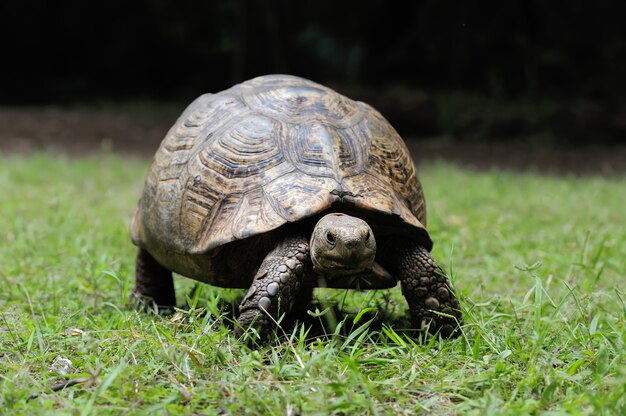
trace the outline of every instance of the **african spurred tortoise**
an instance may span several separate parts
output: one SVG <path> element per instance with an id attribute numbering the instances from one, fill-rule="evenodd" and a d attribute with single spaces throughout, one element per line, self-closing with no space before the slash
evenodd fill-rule
<path id="1" fill-rule="evenodd" d="M 377 111 L 365 103 L 353 101 L 321 85 L 295 76 L 269 75 L 250 80 L 219 93 L 202 95 L 189 105 L 161 143 L 145 181 L 145 187 L 131 223 L 132 240 L 138 247 L 135 294 L 163 308 L 175 305 L 172 272 L 220 287 L 249 289 L 241 303 L 238 321 L 242 329 L 252 325 L 263 335 L 271 329 L 274 321 L 315 287 L 370 289 L 391 288 L 400 281 L 415 329 L 451 336 L 457 334 L 461 318 L 458 302 L 445 275 L 430 256 L 432 242 L 426 229 L 425 199 L 412 159 L 401 137 Z"/>

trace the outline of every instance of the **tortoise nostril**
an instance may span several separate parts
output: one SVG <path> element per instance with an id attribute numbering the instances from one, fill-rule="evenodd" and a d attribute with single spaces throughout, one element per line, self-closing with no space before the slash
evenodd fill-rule
<path id="1" fill-rule="evenodd" d="M 356 248 L 359 244 L 359 240 L 357 239 L 349 239 L 351 240 L 346 240 L 344 243 L 347 248 L 352 249 Z"/>

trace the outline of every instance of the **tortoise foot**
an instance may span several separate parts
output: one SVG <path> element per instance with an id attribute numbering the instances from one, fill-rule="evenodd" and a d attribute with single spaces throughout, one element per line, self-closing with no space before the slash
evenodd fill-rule
<path id="1" fill-rule="evenodd" d="M 460 327 L 462 319 L 459 302 L 451 288 L 449 280 L 443 271 L 435 262 L 428 251 L 421 246 L 406 244 L 395 252 L 396 268 L 401 282 L 402 292 L 408 303 L 413 324 L 416 329 L 433 334 L 439 333 L 444 338 L 460 336 Z"/>
<path id="2" fill-rule="evenodd" d="M 145 312 L 155 312 L 160 314 L 173 312 L 176 300 L 172 272 L 161 266 L 146 250 L 139 248 L 136 259 L 136 279 L 135 286 L 132 293 L 130 302 L 137 310 Z"/>
<path id="3" fill-rule="evenodd" d="M 275 327 L 280 315 L 288 313 L 292 308 L 298 295 L 304 272 L 304 265 L 308 258 L 309 252 L 308 240 L 302 236 L 285 238 L 282 243 L 268 254 L 261 265 L 247 293 L 240 304 L 240 314 L 237 320 L 236 335 L 241 335 L 245 329 L 252 327 L 256 330 L 261 340 L 265 339 L 270 331 Z"/>

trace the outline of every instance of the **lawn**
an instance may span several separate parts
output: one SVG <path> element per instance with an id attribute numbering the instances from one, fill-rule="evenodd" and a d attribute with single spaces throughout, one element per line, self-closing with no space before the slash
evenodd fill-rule
<path id="1" fill-rule="evenodd" d="M 375 292 L 324 291 L 318 304 L 333 304 L 342 309 L 336 329 L 329 325 L 331 313 L 320 307 L 311 314 L 326 326 L 327 336 L 314 338 L 306 325 L 298 325 L 294 332 L 261 349 L 251 349 L 230 335 L 228 311 L 220 308 L 244 293 L 201 286 L 180 277 L 176 282 L 180 306 L 187 305 L 172 316 L 160 317 L 137 313 L 127 306 L 133 282 L 135 250 L 129 240 L 127 225 L 140 191 L 149 160 L 124 158 L 105 153 L 73 160 L 44 154 L 0 157 L 0 413 L 13 414 L 395 414 L 626 414 L 626 314 L 624 286 L 626 271 L 626 178 L 540 176 L 532 173 L 476 172 L 437 162 L 420 169 L 428 200 L 429 229 L 436 243 L 434 255 L 451 275 L 462 301 L 465 323 L 462 336 L 454 340 L 414 339 L 402 331 L 406 306 L 398 288 Z M 57 392 L 50 389 L 68 380 L 75 384 Z"/>

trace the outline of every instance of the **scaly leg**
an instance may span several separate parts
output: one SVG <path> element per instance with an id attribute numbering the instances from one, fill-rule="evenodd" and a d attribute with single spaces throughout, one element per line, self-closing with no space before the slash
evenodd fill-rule
<path id="1" fill-rule="evenodd" d="M 138 308 L 145 310 L 154 310 L 155 308 L 159 311 L 170 311 L 175 305 L 176 300 L 172 274 L 171 271 L 163 267 L 144 249 L 139 248 L 136 259 L 136 278 L 135 287 L 133 291 L 133 297 L 137 300 Z"/>
<path id="2" fill-rule="evenodd" d="M 402 292 L 408 302 L 412 321 L 416 328 L 423 331 L 427 330 L 433 334 L 438 332 L 444 337 L 454 337 L 460 334 L 458 328 L 462 321 L 462 317 L 458 300 L 451 289 L 449 280 L 443 271 L 435 262 L 428 251 L 423 247 L 407 239 L 395 241 L 390 249 L 386 250 L 390 269 L 397 275 L 401 283 Z M 449 315 L 444 316 L 438 313 Z"/>
<path id="3" fill-rule="evenodd" d="M 266 256 L 256 274 L 248 292 L 240 304 L 240 314 L 237 320 L 238 326 L 236 333 L 241 334 L 242 330 L 252 326 L 257 330 L 262 340 L 267 336 L 268 332 L 273 326 L 280 314 L 287 313 L 291 310 L 299 292 L 304 272 L 304 264 L 308 261 L 309 251 L 309 244 L 306 238 L 302 236 L 292 236 L 286 238 Z"/>

